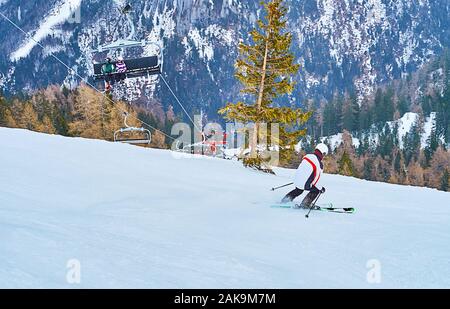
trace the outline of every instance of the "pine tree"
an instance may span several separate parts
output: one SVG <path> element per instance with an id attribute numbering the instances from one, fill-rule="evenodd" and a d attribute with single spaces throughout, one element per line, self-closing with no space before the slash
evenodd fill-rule
<path id="1" fill-rule="evenodd" d="M 323 132 L 324 136 L 329 136 L 335 133 L 336 133 L 336 125 L 337 121 L 336 114 L 334 108 L 333 102 L 329 102 L 331 103 L 326 104 L 324 108 L 323 115 Z"/>
<path id="2" fill-rule="evenodd" d="M 370 128 L 375 121 L 374 109 L 372 105 L 371 106 L 369 102 L 370 101 L 367 100 L 363 101 L 360 108 L 359 119 L 359 127 L 361 130 L 365 130 Z"/>
<path id="3" fill-rule="evenodd" d="M 335 97 L 334 104 L 333 104 L 335 116 L 335 125 L 334 132 L 332 133 L 337 133 L 342 132 L 343 128 L 343 119 L 344 103 L 344 99 L 341 95 L 337 94 Z"/>
<path id="4" fill-rule="evenodd" d="M 441 145 L 435 152 L 430 162 L 430 166 L 427 170 L 428 178 L 428 186 L 438 188 L 442 187 L 442 183 L 443 179 L 440 176 L 444 171 L 449 169 L 450 163 L 450 151 L 445 150 Z"/>
<path id="5" fill-rule="evenodd" d="M 443 70 L 444 74 L 444 79 L 443 81 L 444 85 L 444 89 L 443 96 L 438 98 L 436 104 L 436 132 L 439 137 L 444 137 L 445 143 L 450 143 L 450 52 L 447 48 L 441 58 L 441 66 Z"/>
<path id="6" fill-rule="evenodd" d="M 315 106 L 315 101 L 313 100 L 307 100 L 306 106 L 307 110 L 311 111 L 312 115 L 309 119 L 307 123 L 307 129 L 309 133 L 309 136 L 311 136 L 314 138 L 319 137 L 321 133 L 319 129 L 319 123 L 318 119 L 320 119 L 320 114 L 316 111 Z"/>
<path id="7" fill-rule="evenodd" d="M 15 128 L 19 127 L 18 126 L 16 119 L 14 117 L 12 112 L 10 108 L 7 108 L 4 115 L 4 123 L 6 127 Z"/>
<path id="8" fill-rule="evenodd" d="M 435 151 L 436 151 L 439 145 L 439 140 L 436 133 L 435 124 L 432 129 L 429 137 L 426 142 L 426 146 L 424 150 L 425 158 L 425 166 L 428 167 Z"/>
<path id="9" fill-rule="evenodd" d="M 395 156 L 394 163 L 394 171 L 398 174 L 402 173 L 401 172 L 402 168 L 401 162 L 402 164 L 401 156 L 401 152 L 399 151 L 397 151 Z"/>
<path id="10" fill-rule="evenodd" d="M 343 129 L 347 130 L 351 132 L 354 130 L 355 126 L 355 121 L 354 117 L 355 115 L 354 111 L 354 107 L 350 99 L 346 99 L 343 105 L 342 121 L 343 125 Z"/>
<path id="11" fill-rule="evenodd" d="M 450 174 L 448 169 L 445 169 L 444 171 L 441 179 L 440 190 L 445 191 L 449 191 L 449 186 Z"/>
<path id="12" fill-rule="evenodd" d="M 339 174 L 340 174 L 348 176 L 354 176 L 354 167 L 351 159 L 347 151 L 344 151 L 341 157 L 338 161 L 338 170 Z"/>
<path id="13" fill-rule="evenodd" d="M 68 122 L 62 113 L 58 110 L 57 109 L 54 122 L 54 126 L 57 133 L 57 134 L 65 136 L 68 136 L 69 134 L 69 127 Z"/>
<path id="14" fill-rule="evenodd" d="M 353 120 L 352 129 L 350 130 L 355 131 L 360 130 L 359 123 L 360 125 L 360 116 L 361 110 L 357 97 L 353 92 L 350 97 L 351 104 L 352 108 L 353 116 Z"/>
<path id="15" fill-rule="evenodd" d="M 406 133 L 403 139 L 404 146 L 403 147 L 403 153 L 406 165 L 409 165 L 412 160 L 418 157 L 418 155 L 420 148 L 421 137 L 420 134 L 420 127 L 418 123 L 416 121 L 412 127 L 410 131 L 411 132 Z"/>
<path id="16" fill-rule="evenodd" d="M 395 143 L 395 139 L 397 135 L 397 129 L 395 126 L 391 131 L 391 127 L 387 124 L 386 123 L 382 131 L 379 136 L 379 141 L 376 153 L 382 155 L 380 156 L 388 160 L 392 160 L 391 156 Z"/>
<path id="17" fill-rule="evenodd" d="M 421 106 L 423 114 L 426 117 L 428 117 L 432 111 L 432 108 L 431 103 L 432 99 L 430 95 L 428 95 L 421 98 Z"/>
<path id="18" fill-rule="evenodd" d="M 249 32 L 254 44 L 239 44 L 239 51 L 241 58 L 237 60 L 235 77 L 243 84 L 242 93 L 250 95 L 256 99 L 252 105 L 241 102 L 234 104 L 229 104 L 218 112 L 224 114 L 226 119 L 254 125 L 253 133 L 250 142 L 250 157 L 244 158 L 244 165 L 262 169 L 263 160 L 258 150 L 258 143 L 263 137 L 260 131 L 261 124 L 280 123 L 280 136 L 279 143 L 281 148 L 293 150 L 293 146 L 305 132 L 300 130 L 296 130 L 295 127 L 304 123 L 309 119 L 311 113 L 305 113 L 300 109 L 293 109 L 286 107 L 273 107 L 274 99 L 293 92 L 295 84 L 291 79 L 298 71 L 299 65 L 294 63 L 294 56 L 290 51 L 292 40 L 292 34 L 286 31 L 287 25 L 285 16 L 288 10 L 281 0 L 273 0 L 264 5 L 265 11 L 265 17 L 257 21 L 257 28 Z"/>
<path id="19" fill-rule="evenodd" d="M 374 104 L 375 119 L 375 123 L 381 123 L 385 121 L 385 110 L 383 105 L 384 103 L 383 97 L 383 93 L 381 89 L 379 88 L 378 88 L 375 95 Z"/>
<path id="20" fill-rule="evenodd" d="M 363 179 L 369 180 L 373 180 L 372 173 L 373 175 L 373 159 L 369 158 L 365 160 L 364 159 L 363 170 Z"/>
<path id="21" fill-rule="evenodd" d="M 0 95 L 0 126 L 10 127 L 13 128 L 18 127 L 17 123 L 13 115 L 11 108 L 5 98 Z"/>
<path id="22" fill-rule="evenodd" d="M 394 90 L 392 87 L 388 87 L 383 97 L 383 111 L 384 109 L 383 121 L 391 121 L 393 120 L 394 110 L 395 110 L 394 105 Z"/>
<path id="23" fill-rule="evenodd" d="M 70 93 L 70 89 L 68 89 L 64 84 L 62 87 L 62 92 L 61 90 L 62 94 L 65 96 L 66 99 L 68 97 Z"/>
<path id="24" fill-rule="evenodd" d="M 399 113 L 400 117 L 404 115 L 404 114 L 408 112 L 409 106 L 408 101 L 405 96 L 400 96 L 398 100 L 397 107 L 397 109 Z"/>
<path id="25" fill-rule="evenodd" d="M 5 121 L 6 115 L 6 111 L 8 108 L 8 107 L 3 97 L 0 94 L 0 126 L 6 126 L 6 119 Z"/>
<path id="26" fill-rule="evenodd" d="M 104 123 L 103 119 L 102 108 L 105 100 L 91 89 L 85 86 L 81 86 L 75 94 L 74 96 L 73 111 L 73 120 L 69 126 L 69 132 L 71 135 L 89 138 L 95 138 L 100 139 L 105 137 Z"/>
<path id="27" fill-rule="evenodd" d="M 52 121 L 49 116 L 45 115 L 42 120 L 42 122 L 39 127 L 37 131 L 49 134 L 55 134 L 56 132 L 56 130 L 54 126 Z"/>
<path id="28" fill-rule="evenodd" d="M 360 142 L 356 150 L 357 155 L 360 156 L 364 155 L 369 149 L 370 145 L 369 144 L 369 140 L 368 135 L 364 135 L 359 138 L 360 140 Z"/>
<path id="29" fill-rule="evenodd" d="M 21 116 L 19 122 L 19 126 L 22 128 L 30 130 L 38 130 L 38 129 L 40 125 L 39 121 L 38 116 L 34 107 L 31 102 L 26 102 L 21 111 Z"/>

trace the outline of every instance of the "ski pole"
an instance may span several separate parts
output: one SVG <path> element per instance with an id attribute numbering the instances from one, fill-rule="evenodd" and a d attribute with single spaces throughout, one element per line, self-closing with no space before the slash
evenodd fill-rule
<path id="1" fill-rule="evenodd" d="M 291 183 L 277 187 L 272 188 L 271 191 L 273 191 L 286 187 L 294 184 L 295 183 Z"/>
<path id="2" fill-rule="evenodd" d="M 317 197 L 311 205 L 311 206 L 308 213 L 304 216 L 307 218 L 309 218 L 309 215 L 315 206 L 316 203 L 321 195 L 321 193 L 319 193 Z"/>

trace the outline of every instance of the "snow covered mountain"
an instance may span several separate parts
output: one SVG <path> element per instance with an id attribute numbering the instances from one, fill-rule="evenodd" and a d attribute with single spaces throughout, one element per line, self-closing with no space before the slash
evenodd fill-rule
<path id="1" fill-rule="evenodd" d="M 164 46 L 165 66 L 164 73 L 190 111 L 202 110 L 214 117 L 217 109 L 229 101 L 235 101 L 239 96 L 239 89 L 233 77 L 233 65 L 237 55 L 237 44 L 241 38 L 247 39 L 247 33 L 261 13 L 259 1 L 225 0 L 187 0 L 129 1 L 133 7 L 134 24 L 131 29 L 125 21 L 119 22 L 118 7 L 125 3 L 121 0 L 39 0 L 28 1 L 1 0 L 0 11 L 45 46 L 43 51 L 5 20 L 0 17 L 0 88 L 8 93 L 39 88 L 52 83 L 65 83 L 68 87 L 80 82 L 49 55 L 54 53 L 84 77 L 92 73 L 92 56 L 91 49 L 111 39 L 122 38 L 134 33 L 136 38 L 152 40 Z M 294 33 L 293 49 L 302 67 L 298 79 L 300 84 L 290 100 L 292 104 L 300 105 L 305 97 L 330 97 L 334 91 L 356 90 L 360 96 L 371 92 L 375 85 L 400 77 L 403 73 L 413 71 L 444 48 L 450 46 L 450 3 L 445 0 L 432 1 L 426 0 L 307 0 L 286 0 L 289 9 L 289 25 Z M 152 105 L 166 108 L 174 102 L 167 90 L 159 80 L 156 88 L 144 88 L 136 82 L 129 98 L 142 100 L 142 95 L 155 99 Z M 144 50 L 143 54 L 149 54 L 153 50 Z"/>
<path id="2" fill-rule="evenodd" d="M 269 206 L 279 200 L 288 189 L 272 192 L 267 188 L 291 181 L 294 170 L 277 169 L 278 176 L 263 174 L 243 168 L 239 162 L 201 157 L 181 158 L 168 151 L 141 148 L 95 140 L 46 135 L 23 130 L 0 128 L 0 242 L 0 287 L 5 288 L 80 288 L 264 288 L 356 287 L 361 288 L 450 288 L 449 193 L 429 189 L 370 182 L 339 176 L 325 175 L 323 181 L 328 190 L 319 203 L 332 203 L 336 206 L 355 206 L 358 212 L 351 215 L 315 213 L 306 221 L 303 210 L 275 209 Z M 70 274 L 77 268 L 79 284 Z"/>
<path id="3" fill-rule="evenodd" d="M 390 132 L 396 132 L 396 138 L 400 149 L 403 149 L 403 140 L 407 134 L 411 134 L 414 126 L 418 126 L 420 134 L 420 145 L 423 150 L 427 145 L 427 143 L 431 135 L 436 123 L 436 113 L 433 113 L 423 121 L 422 121 L 417 113 L 408 112 L 400 119 L 386 123 L 385 126 L 389 127 Z M 371 130 L 364 132 L 358 132 L 358 134 L 352 134 L 352 143 L 356 148 L 360 146 L 361 140 L 366 138 L 369 144 L 375 146 L 379 145 L 380 134 L 386 134 L 384 128 L 380 130 L 374 125 Z M 322 141 L 326 142 L 331 148 L 333 150 L 343 143 L 343 133 L 339 133 L 334 135 L 322 138 Z M 445 144 L 444 138 L 440 138 L 441 143 Z M 296 149 L 301 149 L 301 141 Z"/>

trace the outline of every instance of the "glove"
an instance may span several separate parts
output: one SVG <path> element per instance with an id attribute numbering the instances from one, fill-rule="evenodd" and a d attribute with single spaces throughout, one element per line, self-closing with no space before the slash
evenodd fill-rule
<path id="1" fill-rule="evenodd" d="M 320 189 L 320 193 L 322 193 L 322 194 L 326 192 L 326 191 L 325 187 L 322 187 L 321 191 Z"/>

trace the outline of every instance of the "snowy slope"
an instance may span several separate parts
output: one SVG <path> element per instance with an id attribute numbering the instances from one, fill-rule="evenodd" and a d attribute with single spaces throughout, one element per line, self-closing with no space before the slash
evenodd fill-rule
<path id="1" fill-rule="evenodd" d="M 357 206 L 358 212 L 353 215 L 315 213 L 306 221 L 303 211 L 269 208 L 270 204 L 281 198 L 286 191 L 270 192 L 267 188 L 290 181 L 293 175 L 292 170 L 278 170 L 279 176 L 265 175 L 244 169 L 238 162 L 215 159 L 176 159 L 171 152 L 83 139 L 72 139 L 17 130 L 0 128 L 0 288 L 23 287 L 91 288 L 106 287 L 188 288 L 261 287 L 269 288 L 344 287 L 372 288 L 383 287 L 450 287 L 450 194 L 429 189 L 407 187 L 368 182 L 339 176 L 325 175 L 327 193 L 321 202 L 334 202 L 336 206 Z M 81 285 L 71 285 L 66 282 L 67 261 L 75 258 L 81 262 Z M 367 262 L 373 258 L 381 263 L 381 284 L 367 283 Z"/>

